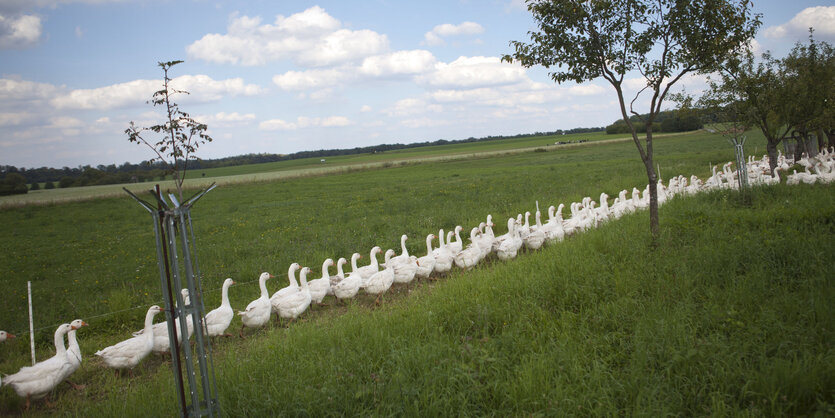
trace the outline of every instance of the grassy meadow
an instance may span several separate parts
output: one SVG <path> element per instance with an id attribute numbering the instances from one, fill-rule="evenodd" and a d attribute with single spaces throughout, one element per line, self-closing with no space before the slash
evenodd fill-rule
<path id="1" fill-rule="evenodd" d="M 364 295 L 346 306 L 314 307 L 287 330 L 274 325 L 252 333 L 247 340 L 221 339 L 213 342 L 222 409 L 231 415 L 492 414 L 598 415 L 603 414 L 769 415 L 835 413 L 835 371 L 830 248 L 834 242 L 835 194 L 832 187 L 778 187 L 754 192 L 748 205 L 728 191 L 670 202 L 661 209 L 663 236 L 657 249 L 649 248 L 647 214 L 639 213 L 509 263 L 489 261 L 469 273 L 455 272 L 440 280 L 392 288 L 379 309 Z M 204 197 L 193 210 L 207 310 L 219 304 L 221 282 L 228 276 L 239 282 L 229 290 L 233 307 L 239 310 L 258 295 L 256 276 L 266 270 L 278 276 L 267 284 L 271 292 L 286 285 L 285 270 L 294 261 L 311 267 L 317 276 L 322 260 L 368 251 L 373 245 L 397 249 L 400 234 L 409 234 L 409 252 L 423 255 L 425 235 L 460 224 L 467 230 L 492 213 L 500 234 L 506 218 L 533 208 L 536 200 L 544 207 L 645 184 L 645 173 L 631 141 L 415 164 L 269 182 L 244 183 L 221 187 Z M 0 282 L 5 292 L 0 328 L 18 334 L 27 329 L 26 280 L 33 282 L 39 360 L 51 355 L 52 325 L 83 317 L 91 326 L 78 333 L 85 362 L 71 380 L 88 385 L 80 394 L 64 383 L 52 396 L 54 408 L 38 402 L 30 413 L 94 416 L 166 416 L 176 409 L 171 374 L 163 359 L 153 356 L 137 367 L 135 379 L 113 377 L 91 354 L 138 329 L 148 305 L 161 302 L 150 216 L 128 197 L 0 209 L 0 220 L 6 229 L 0 248 Z M 733 151 L 722 138 L 701 133 L 659 138 L 654 148 L 663 174 L 707 175 L 710 165 L 733 159 Z M 29 362 L 27 336 L 0 346 L 0 372 L 11 373 Z M 0 390 L 0 414 L 20 413 L 22 401 L 8 388 Z M 764 148 L 754 137 L 747 149 Z M 229 330 L 241 327 L 237 318 Z"/>

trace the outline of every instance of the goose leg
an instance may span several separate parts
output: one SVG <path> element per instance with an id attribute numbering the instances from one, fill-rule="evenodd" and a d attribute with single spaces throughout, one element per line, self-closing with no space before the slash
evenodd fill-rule
<path id="1" fill-rule="evenodd" d="M 243 331 L 245 327 L 245 325 L 242 325 L 242 326 L 239 332 L 239 337 L 242 339 L 246 338 L 243 335 Z"/>
<path id="2" fill-rule="evenodd" d="M 67 380 L 67 384 L 68 382 L 75 390 L 79 391 L 85 388 L 87 386 L 85 385 L 80 385 L 76 384 L 71 381 Z"/>

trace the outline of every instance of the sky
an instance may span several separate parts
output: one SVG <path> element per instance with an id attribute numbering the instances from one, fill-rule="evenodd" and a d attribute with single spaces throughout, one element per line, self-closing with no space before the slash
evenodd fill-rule
<path id="1" fill-rule="evenodd" d="M 162 74 L 157 62 L 184 60 L 170 70 L 173 87 L 191 92 L 174 98 L 182 109 L 207 126 L 214 141 L 201 146 L 196 155 L 206 159 L 253 153 L 290 153 L 298 151 L 514 134 L 608 125 L 621 117 L 613 89 L 604 81 L 555 84 L 544 69 L 500 62 L 501 55 L 511 53 L 510 40 L 528 41 L 527 31 L 537 29 L 522 0 L 323 1 L 97 0 L 0 0 L 0 164 L 28 168 L 133 163 L 153 158 L 151 149 L 129 142 L 124 132 L 132 121 L 146 127 L 163 122 L 163 115 L 147 101 L 161 88 Z M 816 39 L 835 42 L 835 8 L 820 0 L 754 1 L 754 11 L 762 14 L 763 25 L 755 38 L 755 49 L 784 56 L 795 42 L 807 40 L 807 27 L 814 26 Z M 675 90 L 696 93 L 705 87 L 705 76 L 684 78 Z M 633 95 L 642 85 L 636 73 L 624 84 Z"/>

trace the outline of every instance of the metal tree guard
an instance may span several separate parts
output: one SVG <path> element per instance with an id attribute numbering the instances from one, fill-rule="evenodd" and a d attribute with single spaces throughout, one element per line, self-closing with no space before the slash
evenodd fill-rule
<path id="1" fill-rule="evenodd" d="M 735 147 L 736 158 L 738 170 L 738 181 L 740 190 L 744 190 L 748 188 L 749 184 L 748 179 L 747 164 L 744 153 L 743 147 L 747 137 L 743 135 L 739 137 L 735 136 L 727 139 L 729 143 Z"/>
<path id="2" fill-rule="evenodd" d="M 126 192 L 149 212 L 152 216 L 156 241 L 157 256 L 169 335 L 173 370 L 183 417 L 219 416 L 219 409 L 211 345 L 204 331 L 204 310 L 201 285 L 202 277 L 197 260 L 197 251 L 190 210 L 196 201 L 217 186 L 213 183 L 210 187 L 180 204 L 173 194 L 169 194 L 170 204 L 165 200 L 158 185 L 150 192 L 156 202 L 156 208 L 124 188 Z M 196 353 L 192 353 L 188 340 L 188 320 L 192 325 Z M 176 289 L 188 288 L 190 303 L 185 305 L 182 294 L 171 289 Z M 187 400 L 182 371 L 184 364 L 189 395 Z M 181 360 L 179 341 L 183 341 L 182 347 L 183 355 Z M 182 264 L 178 255 L 182 254 Z M 198 367 L 195 371 L 195 359 Z"/>

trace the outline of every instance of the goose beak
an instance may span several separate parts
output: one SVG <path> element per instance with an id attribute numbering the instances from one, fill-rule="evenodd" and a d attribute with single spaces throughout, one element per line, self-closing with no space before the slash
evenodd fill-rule
<path id="1" fill-rule="evenodd" d="M 275 278 L 275 276 L 271 274 L 270 273 L 269 278 Z"/>
<path id="2" fill-rule="evenodd" d="M 232 280 L 231 285 L 237 284 L 233 281 Z"/>
<path id="3" fill-rule="evenodd" d="M 10 339 L 16 338 L 17 337 L 13 334 L 7 333 L 7 338 Z"/>
<path id="4" fill-rule="evenodd" d="M 71 325 L 70 328 L 72 330 L 77 330 L 78 328 L 74 326 Z"/>
<path id="5" fill-rule="evenodd" d="M 89 326 L 89 324 L 83 321 L 82 322 L 81 326 Z"/>

